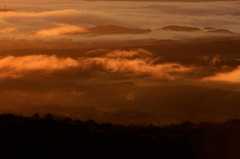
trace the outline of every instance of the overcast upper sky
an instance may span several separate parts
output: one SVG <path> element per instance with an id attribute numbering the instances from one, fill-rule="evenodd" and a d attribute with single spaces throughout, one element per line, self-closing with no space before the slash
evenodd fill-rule
<path id="1" fill-rule="evenodd" d="M 160 2 L 97 2 L 75 1 L 51 1 L 48 3 L 42 1 L 34 2 L 25 0 L 20 3 L 9 1 L 7 7 L 18 11 L 14 13 L 1 13 L 0 22 L 1 26 L 0 29 L 5 29 L 9 27 L 16 29 L 14 34 L 21 33 L 37 32 L 42 29 L 51 29 L 60 25 L 63 26 L 70 26 L 82 28 L 86 28 L 95 26 L 113 24 L 128 27 L 151 29 L 158 29 L 168 25 L 181 25 L 201 27 L 211 27 L 229 29 L 236 33 L 240 33 L 239 26 L 240 20 L 240 10 L 239 12 L 240 2 L 212 2 L 190 3 L 174 2 L 176 3 Z M 15 31 L 13 30 L 7 30 L 7 32 Z M 152 34 L 148 36 L 153 36 Z"/>

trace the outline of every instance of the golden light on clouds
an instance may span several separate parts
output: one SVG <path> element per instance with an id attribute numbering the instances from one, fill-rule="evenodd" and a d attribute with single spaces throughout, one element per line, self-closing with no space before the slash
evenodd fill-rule
<path id="1" fill-rule="evenodd" d="M 53 28 L 45 29 L 40 30 L 35 33 L 31 33 L 27 34 L 28 36 L 45 37 L 49 36 L 66 35 L 74 35 L 79 34 L 88 33 L 88 30 L 75 26 L 60 24 L 58 26 Z"/>
<path id="2" fill-rule="evenodd" d="M 9 27 L 9 28 L 0 29 L 0 34 L 9 33 L 15 32 L 19 30 L 18 29 L 13 27 Z"/>
<path id="3" fill-rule="evenodd" d="M 45 0 L 37 3 L 29 0 L 25 0 L 20 3 L 16 0 L 12 0 L 6 5 L 17 12 L 0 12 L 0 111 L 2 106 L 15 108 L 16 103 L 30 106 L 24 110 L 32 109 L 31 104 L 36 105 L 46 104 L 46 112 L 54 107 L 70 114 L 79 114 L 78 109 L 83 106 L 96 108 L 98 110 L 117 110 L 122 111 L 124 108 L 149 112 L 149 116 L 156 111 L 157 116 L 165 111 L 174 114 L 190 112 L 191 117 L 199 110 L 208 110 L 215 106 L 219 109 L 218 105 L 224 106 L 224 102 L 230 104 L 229 100 L 236 97 L 232 103 L 233 107 L 239 96 L 236 92 L 240 90 L 239 41 L 240 27 L 240 3 L 236 1 L 189 3 L 191 2 L 158 2 L 94 1 L 53 1 Z"/>
<path id="4" fill-rule="evenodd" d="M 202 80 L 207 81 L 211 81 L 220 82 L 235 83 L 240 83 L 240 66 L 238 66 L 238 68 L 233 71 L 229 72 L 221 73 L 219 73 L 213 76 L 207 77 Z"/>
<path id="5" fill-rule="evenodd" d="M 65 69 L 74 67 L 78 66 L 78 62 L 77 61 L 70 58 L 60 58 L 55 56 L 39 55 L 30 55 L 28 56 L 18 56 L 20 57 L 14 56 L 9 56 L 0 58 L 0 77 L 3 78 L 16 78 L 24 76 L 24 73 L 31 71 L 43 71 L 48 72 Z"/>
<path id="6" fill-rule="evenodd" d="M 184 73 L 192 71 L 194 68 L 190 67 L 186 67 L 180 64 L 172 63 L 156 63 L 157 59 L 153 58 L 151 53 L 147 51 L 142 49 L 128 51 L 124 50 L 117 50 L 107 53 L 101 57 L 80 57 L 76 59 L 69 57 L 58 57 L 54 55 L 49 56 L 47 55 L 39 55 L 17 56 L 12 56 L 2 57 L 0 60 L 0 66 L 1 78 L 6 78 L 11 77 L 15 78 L 24 76 L 25 73 L 35 71 L 41 71 L 46 72 L 59 71 L 67 69 L 90 70 L 94 73 L 95 72 L 123 73 L 132 73 L 132 76 L 143 75 L 151 78 L 160 79 L 165 79 L 172 80 L 183 77 Z M 129 59 L 130 56 L 133 59 Z"/>

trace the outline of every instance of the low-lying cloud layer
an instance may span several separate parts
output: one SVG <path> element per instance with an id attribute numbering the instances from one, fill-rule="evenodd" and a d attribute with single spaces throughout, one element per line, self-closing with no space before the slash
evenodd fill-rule
<path id="1" fill-rule="evenodd" d="M 58 26 L 53 28 L 45 29 L 40 30 L 35 33 L 29 33 L 28 36 L 45 37 L 49 36 L 64 35 L 72 35 L 72 34 L 74 35 L 79 34 L 88 33 L 88 30 L 75 26 L 65 25 L 60 25 Z"/>
<path id="2" fill-rule="evenodd" d="M 39 55 L 31 55 L 29 56 L 19 56 L 21 57 L 12 56 L 2 57 L 0 60 L 0 69 L 1 75 L 0 73 L 0 78 L 12 77 L 15 78 L 20 77 L 24 75 L 24 73 L 31 71 L 37 71 L 50 72 L 58 70 L 61 70 L 78 66 L 78 62 L 77 61 L 70 58 L 60 58 L 55 56 Z"/>
<path id="3" fill-rule="evenodd" d="M 213 76 L 207 77 L 202 80 L 207 81 L 219 82 L 234 83 L 240 83 L 240 66 L 238 66 L 238 68 L 234 70 L 229 72 L 219 73 Z"/>
<path id="4" fill-rule="evenodd" d="M 6 33 L 4 34 L 9 33 L 16 32 L 18 29 L 17 28 L 9 27 L 10 28 L 5 28 L 0 30 L 0 34 L 3 34 Z"/>
<path id="5" fill-rule="evenodd" d="M 122 74 L 131 73 L 130 77 L 140 76 L 152 78 L 157 79 L 165 79 L 172 80 L 181 77 L 185 73 L 193 70 L 193 68 L 174 63 L 158 63 L 156 59 L 152 57 L 152 53 L 142 49 L 128 51 L 120 50 L 116 50 L 112 52 L 104 53 L 106 54 L 98 57 L 82 57 L 75 59 L 68 57 L 62 57 L 43 55 L 34 55 L 15 57 L 17 56 L 12 56 L 2 57 L 0 60 L 0 70 L 1 74 L 0 78 L 24 78 L 24 75 L 30 72 L 42 72 L 42 74 L 49 73 L 56 71 L 61 71 L 74 69 L 80 71 L 89 71 L 95 74 L 100 72 L 105 73 L 117 73 Z"/>
<path id="6" fill-rule="evenodd" d="M 119 49 L 110 51 L 101 49 L 81 52 L 81 56 L 75 57 L 67 56 L 67 53 L 60 55 L 36 54 L 17 56 L 18 55 L 4 56 L 0 57 L 0 112 L 10 112 L 31 115 L 37 112 L 42 113 L 50 113 L 76 117 L 86 121 L 90 118 L 103 122 L 107 122 L 145 124 L 156 122 L 176 122 L 186 120 L 194 120 L 198 121 L 227 119 L 228 115 L 233 116 L 237 115 L 239 111 L 237 105 L 240 95 L 237 91 L 223 91 L 228 90 L 217 86 L 218 82 L 213 83 L 218 87 L 206 86 L 211 85 L 212 81 L 202 79 L 209 78 L 209 74 L 207 73 L 208 67 L 202 67 L 191 65 L 187 65 L 174 62 L 161 62 L 161 56 L 156 56 L 156 53 L 143 49 L 129 49 L 123 50 Z M 219 55 L 205 56 L 200 59 L 204 62 L 208 63 L 214 70 L 220 59 Z M 238 74 L 229 71 L 229 77 Z M 227 105 L 231 105 L 232 110 L 228 110 Z"/>

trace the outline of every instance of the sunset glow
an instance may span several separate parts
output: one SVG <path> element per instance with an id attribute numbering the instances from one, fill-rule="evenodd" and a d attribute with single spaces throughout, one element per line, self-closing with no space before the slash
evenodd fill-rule
<path id="1" fill-rule="evenodd" d="M 0 113 L 14 113 L 29 116 L 35 113 L 49 113 L 56 115 L 86 120 L 92 119 L 98 122 L 108 122 L 124 124 L 148 124 L 175 123 L 187 120 L 194 121 L 222 121 L 232 117 L 237 117 L 240 113 L 240 109 L 237 105 L 240 101 L 240 65 L 239 61 L 240 41 L 240 1 L 163 1 L 159 0 L 153 1 L 92 1 L 46 0 L 35 2 L 28 0 L 21 1 L 13 0 L 0 1 Z M 230 107 L 230 111 L 224 111 Z"/>

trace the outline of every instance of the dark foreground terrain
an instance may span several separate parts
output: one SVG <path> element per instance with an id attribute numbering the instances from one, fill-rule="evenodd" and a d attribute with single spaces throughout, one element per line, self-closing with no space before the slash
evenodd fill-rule
<path id="1" fill-rule="evenodd" d="M 98 124 L 91 120 L 84 122 L 78 120 L 74 121 L 68 118 L 56 118 L 49 114 L 44 117 L 40 117 L 36 115 L 30 118 L 10 114 L 0 115 L 0 158 L 67 158 L 113 158 L 161 158 L 165 159 L 170 158 L 182 158 L 219 159 L 223 158 L 228 159 L 240 158 L 240 120 L 236 119 L 227 121 L 223 123 L 196 123 L 186 122 L 179 124 L 157 127 L 152 125 L 146 126 L 129 126 L 113 125 L 109 123 L 103 124 Z"/>

